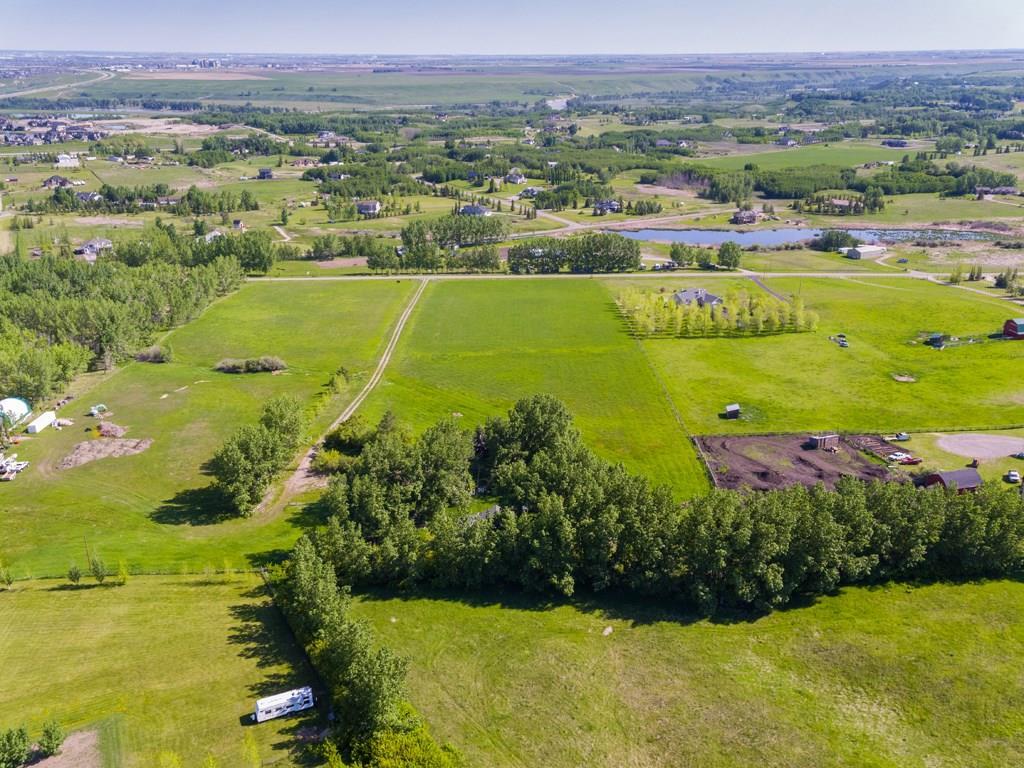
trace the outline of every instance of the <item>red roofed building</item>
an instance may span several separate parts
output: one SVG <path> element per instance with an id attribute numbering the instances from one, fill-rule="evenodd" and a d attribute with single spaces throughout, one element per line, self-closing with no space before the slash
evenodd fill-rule
<path id="1" fill-rule="evenodd" d="M 1007 338 L 1020 340 L 1024 338 L 1024 318 L 1018 318 L 1016 319 L 1010 319 L 1005 322 L 1003 329 L 1003 335 Z"/>

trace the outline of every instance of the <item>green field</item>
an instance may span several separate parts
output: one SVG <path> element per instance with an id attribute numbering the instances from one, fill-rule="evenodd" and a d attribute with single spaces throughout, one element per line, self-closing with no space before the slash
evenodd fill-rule
<path id="1" fill-rule="evenodd" d="M 286 392 L 310 403 L 340 366 L 348 369 L 349 383 L 318 416 L 319 426 L 331 420 L 365 381 L 378 358 L 388 332 L 411 293 L 413 280 L 365 283 L 314 282 L 250 284 L 210 308 L 201 318 L 169 335 L 165 343 L 174 351 L 174 361 L 163 365 L 132 363 L 101 381 L 62 410 L 60 415 L 76 419 L 75 425 L 60 432 L 48 430 L 16 447 L 19 457 L 33 463 L 15 482 L 0 485 L 0 556 L 11 564 L 16 576 L 63 574 L 73 559 L 83 563 L 83 548 L 87 543 L 109 561 L 126 560 L 131 568 L 171 570 L 220 567 L 226 559 L 235 567 L 248 566 L 246 555 L 291 546 L 302 510 L 277 515 L 218 521 L 201 467 L 236 427 L 255 420 L 263 401 Z M 84 415 L 92 403 L 105 403 L 113 413 L 109 420 L 128 429 L 128 438 L 153 438 L 154 444 L 142 454 L 120 458 L 107 458 L 67 470 L 55 468 L 94 422 Z M 229 375 L 211 369 L 221 358 L 278 355 L 290 365 L 286 374 Z"/>
<path id="2" fill-rule="evenodd" d="M 1024 584 L 998 582 L 976 585 L 850 589 L 815 604 L 757 619 L 711 622 L 662 608 L 602 600 L 567 605 L 495 594 L 467 601 L 410 597 L 365 599 L 358 609 L 373 622 L 386 644 L 410 657 L 412 699 L 438 735 L 461 748 L 474 764 L 492 766 L 732 766 L 925 768 L 929 766 L 996 767 L 1020 764 L 1024 757 L 1024 716 L 1019 705 L 1024 693 L 1018 660 L 1024 652 Z"/>
<path id="3" fill-rule="evenodd" d="M 213 755 L 222 768 L 250 767 L 243 750 L 245 735 L 250 734 L 266 767 L 299 765 L 294 749 L 296 728 L 310 724 L 310 718 L 290 718 L 252 726 L 242 722 L 260 696 L 315 682 L 277 609 L 271 605 L 257 576 L 247 574 L 207 577 L 143 577 L 130 579 L 125 586 L 83 584 L 76 588 L 58 581 L 22 582 L 0 596 L 0 683 L 8 703 L 0 714 L 0 729 L 25 725 L 36 735 L 45 719 L 57 718 L 68 731 L 98 730 L 104 768 L 153 768 L 161 752 L 177 753 L 185 766 L 199 766 L 207 755 Z"/>
<path id="4" fill-rule="evenodd" d="M 698 158 L 693 162 L 729 170 L 742 170 L 746 164 L 752 163 L 762 170 L 769 170 L 816 165 L 831 165 L 847 167 L 862 165 L 869 162 L 894 160 L 898 162 L 910 150 L 884 147 L 878 142 L 857 142 L 818 144 L 787 149 L 764 151 L 753 151 L 748 154 L 740 154 L 710 158 Z M 743 145 L 739 145 L 739 151 L 743 152 Z"/>
<path id="5" fill-rule="evenodd" d="M 404 333 L 384 379 L 366 404 L 366 415 L 374 420 L 388 408 L 416 428 L 422 428 L 447 415 L 461 412 L 469 428 L 505 411 L 516 399 L 538 393 L 553 394 L 566 402 L 586 440 L 602 455 L 686 494 L 706 488 L 706 479 L 693 450 L 641 348 L 623 332 L 607 291 L 597 280 L 573 279 L 569 280 L 474 280 L 437 282 L 429 286 Z"/>
<path id="6" fill-rule="evenodd" d="M 766 282 L 774 290 L 803 297 L 807 308 L 820 314 L 819 330 L 808 333 L 731 340 L 711 339 L 652 340 L 642 342 L 692 432 L 700 434 L 818 430 L 870 431 L 925 430 L 1018 425 L 1024 423 L 1024 389 L 1013 367 L 1021 351 L 1011 342 L 994 341 L 939 351 L 913 343 L 920 332 L 934 330 L 961 336 L 996 333 L 1014 309 L 1001 301 L 918 280 L 867 278 L 859 279 L 771 279 Z M 723 421 L 719 416 L 725 404 L 740 402 L 745 416 L 736 422 Z M 827 337 L 846 332 L 851 346 L 842 350 Z M 712 291 L 720 284 L 694 278 L 683 281 L 689 285 L 705 285 Z M 913 375 L 915 383 L 896 382 L 892 375 Z"/>

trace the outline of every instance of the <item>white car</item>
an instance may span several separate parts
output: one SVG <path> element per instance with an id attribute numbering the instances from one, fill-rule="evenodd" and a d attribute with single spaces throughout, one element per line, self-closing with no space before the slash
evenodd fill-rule
<path id="1" fill-rule="evenodd" d="M 1021 477 L 1020 473 L 1016 470 L 1011 470 L 1007 473 L 1006 478 L 1007 482 L 1015 484 L 1021 482 Z"/>
<path id="2" fill-rule="evenodd" d="M 910 458 L 909 454 L 902 452 L 894 452 L 888 456 L 890 461 L 899 461 L 906 458 Z"/>

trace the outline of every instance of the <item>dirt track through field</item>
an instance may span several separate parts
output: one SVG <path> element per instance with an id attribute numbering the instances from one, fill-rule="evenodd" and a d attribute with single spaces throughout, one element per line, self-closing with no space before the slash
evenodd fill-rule
<path id="1" fill-rule="evenodd" d="M 324 434 L 331 432 L 351 417 L 366 399 L 381 380 L 408 320 L 431 278 L 423 278 L 400 316 L 384 350 L 370 378 L 357 395 L 328 428 Z M 309 489 L 323 484 L 324 479 L 312 472 L 312 464 L 315 454 L 316 445 L 324 438 L 321 434 L 313 445 L 303 456 L 294 472 L 286 480 L 279 498 L 272 508 L 276 511 L 283 508 L 291 498 Z M 268 508 L 270 500 L 270 494 L 260 503 L 260 510 Z"/>

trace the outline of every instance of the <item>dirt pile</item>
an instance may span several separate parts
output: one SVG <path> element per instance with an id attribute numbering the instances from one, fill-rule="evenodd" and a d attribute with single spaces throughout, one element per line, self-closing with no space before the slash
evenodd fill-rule
<path id="1" fill-rule="evenodd" d="M 99 459 L 121 457 L 140 453 L 148 449 L 153 443 L 153 439 L 143 439 L 101 438 L 78 443 L 69 455 L 60 462 L 58 469 L 64 470 L 74 468 Z"/>

